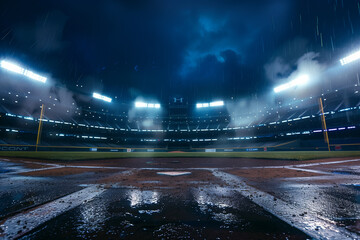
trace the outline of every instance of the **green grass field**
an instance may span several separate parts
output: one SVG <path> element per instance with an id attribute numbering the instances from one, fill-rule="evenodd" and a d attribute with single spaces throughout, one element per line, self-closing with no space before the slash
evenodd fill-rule
<path id="1" fill-rule="evenodd" d="M 321 151 L 305 151 L 263 152 L 218 152 L 214 153 L 196 152 L 173 153 L 169 152 L 133 152 L 129 153 L 125 152 L 53 152 L 55 151 L 47 152 L 26 152 L 4 151 L 0 153 L 0 157 L 28 158 L 50 160 L 68 160 L 105 159 L 128 158 L 175 158 L 179 157 L 186 158 L 199 158 L 197 157 L 206 158 L 254 158 L 273 159 L 296 160 L 307 160 L 325 158 L 356 157 L 360 157 L 360 151 L 333 152 Z"/>

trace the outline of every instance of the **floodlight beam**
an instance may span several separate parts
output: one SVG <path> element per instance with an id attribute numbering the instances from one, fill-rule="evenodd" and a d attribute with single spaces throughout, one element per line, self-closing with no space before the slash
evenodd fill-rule
<path id="1" fill-rule="evenodd" d="M 224 104 L 224 102 L 222 101 L 213 101 L 215 102 L 210 102 L 209 106 L 210 104 L 210 107 L 223 106 Z"/>
<path id="2" fill-rule="evenodd" d="M 279 86 L 274 88 L 274 92 L 277 93 L 288 89 L 291 88 L 302 85 L 306 84 L 309 80 L 309 76 L 307 75 L 302 75 L 297 78 L 287 83 L 280 85 Z"/>
<path id="3" fill-rule="evenodd" d="M 95 92 L 94 91 L 93 96 L 94 98 L 108 102 L 112 102 L 112 98 L 110 98 L 108 97 Z"/>
<path id="4" fill-rule="evenodd" d="M 25 69 L 13 63 L 3 60 L 0 63 L 1 68 L 5 69 L 12 72 L 22 75 L 23 75 L 31 79 L 45 83 L 47 79 L 48 78 L 39 75 L 27 69 Z"/>
<path id="5" fill-rule="evenodd" d="M 135 102 L 135 107 L 140 108 L 146 108 L 147 107 L 147 103 L 141 102 Z"/>
<path id="6" fill-rule="evenodd" d="M 358 51 L 344 58 L 340 59 L 340 62 L 342 66 L 352 62 L 360 59 L 360 51 Z"/>
<path id="7" fill-rule="evenodd" d="M 158 103 L 153 103 L 139 102 L 135 102 L 135 107 L 138 108 L 151 108 L 160 109 L 161 107 L 162 106 Z"/>
<path id="8" fill-rule="evenodd" d="M 196 104 L 196 108 L 204 108 L 213 107 L 224 106 L 224 102 L 222 101 L 213 101 L 215 102 L 205 103 L 198 103 Z"/>

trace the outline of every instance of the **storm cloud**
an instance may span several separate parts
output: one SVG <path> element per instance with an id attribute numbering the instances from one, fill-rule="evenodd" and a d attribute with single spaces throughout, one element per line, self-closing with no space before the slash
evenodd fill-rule
<path id="1" fill-rule="evenodd" d="M 118 100 L 127 101 L 136 99 L 133 93 L 165 101 L 176 95 L 191 99 L 204 99 L 224 97 L 240 97 L 253 94 L 260 94 L 272 89 L 277 77 L 285 77 L 293 71 L 291 67 L 297 59 L 308 52 L 315 52 L 330 59 L 336 58 L 336 50 L 357 40 L 350 36 L 357 30 L 353 28 L 358 12 L 345 9 L 357 9 L 357 4 L 352 8 L 352 0 L 341 4 L 336 1 L 290 1 L 282 0 L 268 1 L 264 0 L 248 1 L 169 1 L 160 0 L 152 1 L 117 1 L 113 0 L 97 1 L 47 1 L 41 0 L 33 2 L 19 0 L 17 1 L 0 1 L 0 49 L 3 57 L 13 57 L 22 62 L 28 63 L 50 72 L 55 79 L 65 86 L 72 88 L 79 86 L 90 95 L 94 91 L 100 89 L 109 96 L 121 96 Z M 275 69 L 275 65 L 267 69 L 263 67 L 271 62 L 285 69 Z M 304 39 L 305 44 L 291 39 Z M 324 3 L 331 6 L 324 9 Z M 88 84 L 88 78 L 95 79 Z M 31 8 L 33 12 L 26 11 Z"/>

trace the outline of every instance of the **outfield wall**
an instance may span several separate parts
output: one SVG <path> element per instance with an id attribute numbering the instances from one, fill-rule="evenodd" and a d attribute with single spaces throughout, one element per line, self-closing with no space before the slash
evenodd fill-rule
<path id="1" fill-rule="evenodd" d="M 294 141 L 271 146 L 259 147 L 246 146 L 248 147 L 242 147 L 206 148 L 175 149 L 161 148 L 144 148 L 108 147 L 86 146 L 43 146 L 29 145 L 20 145 L 4 144 L 0 144 L 0 151 L 60 151 L 93 152 L 209 152 L 207 153 L 216 152 L 255 152 L 278 151 L 327 151 L 328 149 L 326 145 L 320 146 L 302 146 L 298 144 L 294 144 Z M 355 143 L 351 144 L 335 144 L 329 146 L 332 151 L 355 151 L 360 150 L 360 143 Z"/>

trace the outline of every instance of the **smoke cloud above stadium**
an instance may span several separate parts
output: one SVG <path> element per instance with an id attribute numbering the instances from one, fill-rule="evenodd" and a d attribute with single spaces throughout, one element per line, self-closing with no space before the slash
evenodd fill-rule
<path id="1" fill-rule="evenodd" d="M 2 100 L 12 103 L 12 109 L 8 109 L 8 112 L 23 115 L 38 117 L 40 113 L 42 103 L 47 101 L 51 97 L 53 101 L 53 104 L 45 106 L 45 116 L 49 118 L 59 118 L 64 120 L 71 119 L 77 111 L 77 103 L 74 97 L 74 93 L 65 87 L 60 85 L 59 82 L 51 78 L 44 83 L 39 82 L 19 76 L 2 69 L 0 73 L 0 77 L 3 81 L 0 81 L 0 87 L 1 91 L 7 91 L 7 95 L 3 92 L 5 96 Z M 22 96 L 17 95 L 18 92 L 22 92 Z M 21 97 L 22 101 L 18 101 L 18 97 Z"/>

